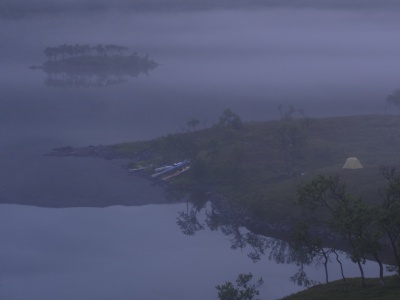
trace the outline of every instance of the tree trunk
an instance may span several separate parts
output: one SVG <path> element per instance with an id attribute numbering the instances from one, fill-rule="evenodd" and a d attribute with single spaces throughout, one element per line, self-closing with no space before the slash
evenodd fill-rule
<path id="1" fill-rule="evenodd" d="M 337 250 L 333 250 L 334 254 L 335 252 L 337 262 L 339 263 L 342 277 L 345 282 L 346 280 L 346 279 L 344 275 L 343 265 L 342 264 L 340 260 L 339 261 L 339 256 L 337 252 L 335 251 Z"/>
<path id="2" fill-rule="evenodd" d="M 397 270 L 399 277 L 400 275 L 400 259 L 399 255 L 398 250 L 395 239 L 391 233 L 391 232 L 387 230 L 386 232 L 387 232 L 390 242 L 397 265 Z"/>
<path id="3" fill-rule="evenodd" d="M 327 266 L 328 262 L 326 259 L 324 262 L 325 273 L 326 281 L 327 284 L 329 281 L 328 274 L 328 270 Z"/>
<path id="4" fill-rule="evenodd" d="M 328 274 L 328 266 L 329 258 L 326 252 L 323 249 L 324 263 L 325 273 L 326 283 L 330 282 L 329 281 Z"/>
<path id="5" fill-rule="evenodd" d="M 385 286 L 383 276 L 383 265 L 377 253 L 373 253 L 373 255 L 379 266 L 379 279 L 381 286 Z"/>
<path id="6" fill-rule="evenodd" d="M 361 263 L 360 260 L 357 260 L 357 263 L 359 267 L 361 275 L 362 286 L 365 287 L 365 278 L 363 268 Z"/>

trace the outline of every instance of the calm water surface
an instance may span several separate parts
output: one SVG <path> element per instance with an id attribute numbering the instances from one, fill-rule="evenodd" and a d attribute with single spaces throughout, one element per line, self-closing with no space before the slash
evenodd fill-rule
<path id="1" fill-rule="evenodd" d="M 268 10 L 256 12 L 219 11 L 215 12 L 150 14 L 105 13 L 100 15 L 62 15 L 13 20 L 0 20 L 0 153 L 0 202 L 9 204 L 1 205 L 0 298 L 9 299 L 211 299 L 216 298 L 215 285 L 234 279 L 239 273 L 250 272 L 266 281 L 262 289 L 262 299 L 273 299 L 301 289 L 288 281 L 296 267 L 275 264 L 265 259 L 254 265 L 243 252 L 231 250 L 229 241 L 222 233 L 203 231 L 192 238 L 182 234 L 176 224 L 177 212 L 183 209 L 181 204 L 168 204 L 161 191 L 144 180 L 127 175 L 121 167 L 123 162 L 92 159 L 51 158 L 42 155 L 54 147 L 95 145 L 153 138 L 165 134 L 187 130 L 186 122 L 192 117 L 198 118 L 203 126 L 211 126 L 228 106 L 245 120 L 265 120 L 278 118 L 278 105 L 292 105 L 313 117 L 360 114 L 383 113 L 386 96 L 399 87 L 400 71 L 400 23 L 397 14 L 389 12 L 359 12 L 300 10 Z M 115 86 L 95 89 L 65 89 L 45 86 L 46 74 L 38 70 L 29 70 L 27 66 L 40 64 L 44 59 L 43 48 L 64 43 L 113 43 L 128 46 L 143 55 L 147 53 L 161 65 L 151 72 Z M 77 208 L 54 209 L 12 205 L 17 204 L 72 206 Z M 117 202 L 130 207 L 85 208 L 94 201 L 101 207 Z M 315 280 L 321 280 L 322 270 L 313 275 Z"/>
<path id="2" fill-rule="evenodd" d="M 239 273 L 251 272 L 256 278 L 263 277 L 265 282 L 261 290 L 262 299 L 275 299 L 302 289 L 303 288 L 289 281 L 290 277 L 296 273 L 296 266 L 276 263 L 265 258 L 254 264 L 246 255 L 252 250 L 247 247 L 241 250 L 231 250 L 229 238 L 220 232 L 201 231 L 194 236 L 183 235 L 176 223 L 177 212 L 185 209 L 185 204 L 170 204 L 129 207 L 115 206 L 107 208 L 71 208 L 55 209 L 10 205 L 1 205 L 0 209 L 2 245 L 0 249 L 0 279 L 1 283 L 0 296 L 5 299 L 13 300 L 26 299 L 40 300 L 47 299 L 153 299 L 217 299 L 215 285 L 234 280 Z M 323 281 L 323 267 L 315 269 L 309 266 L 306 270 L 311 280 Z M 365 267 L 367 276 L 374 276 L 378 273 L 377 263 L 367 263 Z M 357 268 L 350 263 L 345 263 L 346 277 L 358 276 Z M 330 267 L 331 280 L 339 279 L 339 270 L 333 263 Z"/>

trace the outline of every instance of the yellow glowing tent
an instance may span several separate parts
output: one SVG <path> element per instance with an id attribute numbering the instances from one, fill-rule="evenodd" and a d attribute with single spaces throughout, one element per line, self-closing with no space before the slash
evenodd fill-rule
<path id="1" fill-rule="evenodd" d="M 346 161 L 344 165 L 343 164 L 343 169 L 359 169 L 363 168 L 363 167 L 359 160 L 355 157 L 348 157 Z"/>

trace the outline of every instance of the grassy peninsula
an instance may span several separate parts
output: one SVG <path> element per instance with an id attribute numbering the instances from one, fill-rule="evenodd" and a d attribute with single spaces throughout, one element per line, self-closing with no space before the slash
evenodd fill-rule
<path id="1" fill-rule="evenodd" d="M 67 147 L 56 149 L 56 155 L 91 156 L 132 159 L 127 167 L 155 181 L 166 182 L 160 179 L 151 177 L 157 167 L 185 160 L 190 160 L 190 170 L 165 181 L 179 191 L 211 190 L 221 195 L 234 207 L 243 208 L 244 214 L 237 215 L 233 226 L 246 226 L 253 231 L 263 233 L 262 227 L 266 224 L 284 224 L 277 227 L 281 232 L 286 232 L 289 248 L 277 247 L 278 257 L 299 253 L 307 255 L 299 260 L 300 266 L 314 262 L 325 266 L 327 284 L 316 286 L 284 299 L 397 299 L 400 292 L 399 276 L 383 277 L 384 262 L 391 265 L 399 272 L 400 229 L 399 225 L 400 195 L 399 155 L 400 151 L 400 117 L 395 115 L 366 115 L 314 119 L 303 117 L 293 118 L 293 109 L 283 113 L 279 120 L 260 122 L 242 122 L 238 115 L 227 108 L 216 124 L 209 128 L 197 129 L 200 120 L 193 118 L 189 120 L 187 132 L 172 134 L 147 141 L 141 141 L 78 149 Z M 379 278 L 368 279 L 363 276 L 358 279 L 345 278 L 339 281 L 329 282 L 327 265 L 338 248 L 346 251 L 362 270 L 364 259 L 375 259 L 379 265 Z M 253 240 L 239 240 L 252 245 L 256 254 L 263 254 L 268 245 L 253 237 Z M 196 208 L 193 214 L 185 215 L 189 231 L 185 234 L 193 234 L 197 229 Z M 347 157 L 357 157 L 364 167 L 357 169 L 342 169 Z M 215 216 L 224 218 L 223 208 Z M 340 177 L 345 186 L 335 180 Z M 307 204 L 302 207 L 301 200 Z"/>
<path id="2" fill-rule="evenodd" d="M 399 229 L 397 212 L 399 199 L 398 183 L 400 179 L 395 167 L 399 165 L 400 135 L 400 117 L 391 115 L 352 116 L 320 119 L 293 118 L 293 110 L 283 114 L 281 119 L 276 121 L 242 123 L 238 115 L 227 109 L 221 116 L 218 124 L 206 129 L 196 130 L 197 119 L 188 120 L 189 132 L 173 134 L 146 142 L 123 143 L 115 146 L 118 153 L 147 153 L 152 158 L 133 162 L 131 167 L 168 164 L 185 159 L 190 159 L 192 168 L 185 174 L 172 178 L 173 184 L 183 188 L 202 185 L 213 187 L 234 205 L 245 208 L 251 217 L 272 223 L 292 226 L 289 245 L 296 251 L 307 253 L 308 259 L 319 261 L 325 267 L 326 284 L 317 286 L 285 299 L 397 299 L 400 294 L 399 275 L 383 277 L 383 261 L 395 265 L 399 273 Z M 345 241 L 344 247 L 361 270 L 365 258 L 374 258 L 379 264 L 379 278 L 366 279 L 362 271 L 360 279 L 345 279 L 329 283 L 327 266 L 331 254 L 335 253 L 339 240 Z M 364 167 L 356 169 L 342 169 L 347 157 L 357 157 Z M 311 210 L 305 210 L 295 202 L 304 204 Z M 143 172 L 153 172 L 153 168 L 147 168 Z M 334 243 L 327 237 L 332 234 Z M 337 182 L 339 177 L 344 184 Z"/>
<path id="3" fill-rule="evenodd" d="M 369 115 L 365 116 L 353 116 L 318 119 L 302 118 L 286 118 L 274 121 L 241 123 L 237 128 L 228 123 L 221 122 L 210 128 L 198 130 L 194 127 L 184 133 L 171 134 L 149 141 L 117 144 L 113 147 L 117 153 L 129 156 L 135 154 L 146 153 L 146 159 L 133 161 L 129 167 L 152 164 L 156 166 L 168 164 L 190 158 L 192 168 L 183 175 L 170 180 L 175 185 L 184 187 L 199 184 L 212 186 L 234 203 L 246 206 L 257 216 L 267 219 L 271 222 L 286 223 L 298 219 L 300 212 L 293 205 L 298 187 L 319 174 L 339 174 L 351 192 L 362 197 L 371 203 L 380 201 L 380 190 L 385 186 L 385 180 L 380 173 L 380 168 L 385 165 L 397 166 L 400 161 L 400 117 L 391 115 Z M 342 169 L 346 158 L 356 156 L 363 165 L 363 169 L 351 170 Z"/>

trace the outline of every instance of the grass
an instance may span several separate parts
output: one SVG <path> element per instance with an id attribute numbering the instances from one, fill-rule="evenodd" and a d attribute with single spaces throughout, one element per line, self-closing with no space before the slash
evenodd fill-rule
<path id="1" fill-rule="evenodd" d="M 117 145 L 118 150 L 123 153 L 152 152 L 152 161 L 156 166 L 188 158 L 192 160 L 192 169 L 183 176 L 176 178 L 173 183 L 177 185 L 206 184 L 215 187 L 232 202 L 241 204 L 250 209 L 255 215 L 272 223 L 286 224 L 304 218 L 303 211 L 294 205 L 297 188 L 319 174 L 338 174 L 353 195 L 361 197 L 371 204 L 378 204 L 381 200 L 380 192 L 388 184 L 380 173 L 382 165 L 398 166 L 400 162 L 400 117 L 391 115 L 371 115 L 328 118 L 311 120 L 298 119 L 289 121 L 246 122 L 240 130 L 227 129 L 220 126 L 181 134 L 175 134 L 144 142 L 126 143 Z M 400 299 L 400 284 L 397 276 L 385 277 L 385 287 L 380 286 L 377 278 L 366 279 L 366 285 L 361 288 L 361 279 L 354 278 L 318 285 L 282 299 L 288 300 L 315 299 L 323 300 L 344 299 Z M 346 159 L 352 156 L 358 157 L 365 168 L 345 171 L 342 167 Z M 138 164 L 145 164 L 149 161 L 142 161 Z"/>
<path id="2" fill-rule="evenodd" d="M 309 120 L 299 119 L 288 121 L 276 121 L 244 123 L 240 130 L 227 129 L 220 126 L 179 134 L 173 134 L 149 141 L 119 144 L 115 146 L 122 153 L 152 152 L 151 162 L 156 165 L 174 162 L 188 158 L 192 161 L 192 170 L 174 180 L 175 185 L 207 184 L 215 187 L 232 201 L 246 206 L 258 215 L 272 222 L 286 223 L 296 219 L 301 212 L 293 207 L 298 186 L 310 180 L 318 174 L 339 174 L 348 187 L 349 191 L 373 204 L 380 200 L 379 192 L 386 184 L 379 172 L 382 165 L 398 165 L 400 161 L 400 116 L 367 115 L 359 116 L 339 117 Z M 346 157 L 357 156 L 365 168 L 356 170 L 342 170 Z M 138 164 L 144 164 L 150 161 L 143 161 Z"/>
<path id="3" fill-rule="evenodd" d="M 286 297 L 282 298 L 282 300 L 308 300 L 312 299 L 325 300 L 374 300 L 378 299 L 391 300 L 395 300 L 400 299 L 400 283 L 397 276 L 385 277 L 385 285 L 383 288 L 379 283 L 377 278 L 367 278 L 365 287 L 361 287 L 361 279 L 357 278 L 351 278 L 346 280 L 346 283 L 342 280 L 335 281 L 327 284 L 322 284 L 314 286 L 308 289 Z"/>

